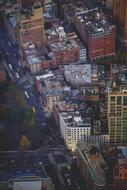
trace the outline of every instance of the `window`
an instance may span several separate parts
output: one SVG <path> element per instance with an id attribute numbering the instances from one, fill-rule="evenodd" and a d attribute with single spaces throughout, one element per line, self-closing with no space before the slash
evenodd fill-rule
<path id="1" fill-rule="evenodd" d="M 111 96 L 111 101 L 115 101 L 115 96 Z"/>
<path id="2" fill-rule="evenodd" d="M 127 96 L 124 96 L 123 99 L 123 105 L 127 105 Z"/>
<path id="3" fill-rule="evenodd" d="M 117 105 L 121 105 L 121 100 L 122 100 L 121 96 L 118 96 L 117 99 Z"/>

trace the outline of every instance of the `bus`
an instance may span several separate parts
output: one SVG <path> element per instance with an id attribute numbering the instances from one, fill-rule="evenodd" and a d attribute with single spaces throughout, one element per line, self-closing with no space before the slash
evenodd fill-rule
<path id="1" fill-rule="evenodd" d="M 18 60 L 18 65 L 21 66 L 20 60 L 19 62 Z"/>
<path id="2" fill-rule="evenodd" d="M 11 46 L 11 44 L 12 43 L 8 42 L 8 45 Z"/>
<path id="3" fill-rule="evenodd" d="M 19 78 L 21 77 L 19 75 L 16 71 L 16 77 Z"/>
<path id="4" fill-rule="evenodd" d="M 23 92 L 25 93 L 26 98 L 30 99 L 29 98 L 29 96 L 27 92 L 28 91 Z"/>
<path id="5" fill-rule="evenodd" d="M 12 65 L 11 64 L 7 65 L 9 66 L 10 70 L 12 70 Z"/>

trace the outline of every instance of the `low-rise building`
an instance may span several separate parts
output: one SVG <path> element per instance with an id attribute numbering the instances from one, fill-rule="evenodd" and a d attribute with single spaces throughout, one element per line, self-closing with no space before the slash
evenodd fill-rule
<path id="1" fill-rule="evenodd" d="M 118 161 L 117 159 L 116 165 L 113 172 L 113 184 L 112 188 L 113 190 L 117 189 L 126 190 L 127 188 L 127 161 L 126 163 L 127 155 L 127 148 L 125 147 L 118 147 L 118 153 L 119 151 L 118 157 Z"/>
<path id="2" fill-rule="evenodd" d="M 44 24 L 43 8 L 42 8 L 41 4 L 37 4 L 39 5 L 33 8 L 32 6 L 28 9 L 22 9 L 20 13 L 19 18 L 20 32 L 21 44 L 25 42 L 29 42 L 31 41 L 36 44 L 37 47 L 42 47 L 40 46 L 44 45 L 45 41 Z"/>
<path id="3" fill-rule="evenodd" d="M 62 75 L 56 74 L 51 72 L 40 76 L 38 76 L 36 78 L 36 87 L 37 89 L 40 93 L 43 99 L 43 103 L 45 111 L 52 112 L 54 102 L 58 102 L 62 97 L 64 94 L 64 90 L 66 90 L 62 85 L 62 81 L 64 80 Z"/>
<path id="4" fill-rule="evenodd" d="M 106 170 L 108 169 L 106 163 L 103 158 L 99 150 L 97 145 L 95 144 L 83 143 L 79 143 L 77 149 L 77 165 L 83 178 L 86 185 L 88 189 L 97 190 L 105 190 L 107 189 L 106 178 Z"/>
<path id="5" fill-rule="evenodd" d="M 33 74 L 42 72 L 44 68 L 51 67 L 53 66 L 51 65 L 55 65 L 55 59 L 53 53 L 49 50 L 48 46 L 42 46 L 42 48 L 39 48 L 37 49 L 34 43 L 30 41 L 30 42 L 23 43 L 23 54 L 28 66 L 30 70 Z"/>
<path id="6" fill-rule="evenodd" d="M 116 33 L 115 26 L 111 25 L 107 20 L 103 12 L 96 8 L 95 9 L 91 9 L 80 13 L 75 16 L 75 26 L 81 37 L 88 49 L 88 56 L 90 60 L 93 60 L 102 57 L 108 56 L 115 55 L 115 39 Z"/>
<path id="7" fill-rule="evenodd" d="M 41 60 L 38 52 L 37 49 L 36 49 L 34 44 L 29 42 L 30 43 L 24 43 L 23 46 L 23 51 L 24 57 L 31 72 L 32 74 L 33 72 L 33 74 L 41 71 L 42 69 L 42 62 Z"/>
<path id="8" fill-rule="evenodd" d="M 48 177 L 45 170 L 43 166 L 43 155 L 36 151 L 30 151 L 22 152 L 22 153 L 19 151 L 1 151 L 0 154 L 0 189 L 3 190 L 8 190 L 6 189 L 13 190 L 21 190 L 19 189 L 28 190 L 28 189 L 35 190 L 44 190 L 42 189 L 50 190 L 54 190 L 54 186 L 50 178 L 51 177 Z M 48 155 L 46 161 L 48 162 Z"/>
<path id="9" fill-rule="evenodd" d="M 91 119 L 89 118 L 81 118 L 81 116 L 79 112 L 64 112 L 60 113 L 60 131 L 61 135 L 63 138 L 67 146 L 70 150 L 75 151 L 77 146 L 77 143 L 81 141 L 85 141 L 87 142 L 89 137 L 91 133 Z"/>
<path id="10" fill-rule="evenodd" d="M 65 39 L 67 40 L 59 41 L 55 42 L 50 44 L 51 51 L 53 52 L 56 59 L 56 64 L 59 65 L 70 63 L 76 62 L 79 61 L 80 55 L 80 50 L 78 45 L 74 39 L 73 40 L 71 39 Z"/>
<path id="11" fill-rule="evenodd" d="M 11 37 L 13 42 L 18 43 L 22 48 L 22 43 L 30 42 L 31 41 L 36 44 L 37 48 L 38 47 L 42 46 L 45 42 L 44 24 L 43 9 L 41 3 L 38 1 L 37 5 L 35 6 L 30 5 L 29 8 L 27 6 L 24 10 L 23 8 L 19 9 L 19 5 L 18 2 L 13 3 L 15 4 L 10 4 L 7 6 L 6 6 L 4 14 L 4 22 L 5 26 Z M 28 3 L 29 5 L 29 2 Z"/>
<path id="12" fill-rule="evenodd" d="M 91 65 L 89 64 L 86 64 L 82 65 L 70 65 L 64 66 L 64 75 L 67 82 L 74 86 L 79 86 L 91 83 L 92 82 L 91 79 Z"/>

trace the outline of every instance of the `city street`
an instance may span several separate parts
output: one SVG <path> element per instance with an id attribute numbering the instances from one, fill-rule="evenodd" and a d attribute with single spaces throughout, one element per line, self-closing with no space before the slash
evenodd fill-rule
<path id="1" fill-rule="evenodd" d="M 12 44 L 12 43 L 7 34 L 7 32 L 5 32 L 3 28 L 0 28 L 0 39 L 1 45 L 0 49 L 2 53 L 4 58 L 5 58 L 4 65 L 5 68 L 10 71 L 11 72 L 9 72 L 13 82 L 14 80 L 22 89 L 25 95 L 25 91 L 26 93 L 27 91 L 28 97 L 24 96 L 26 97 L 27 101 L 31 107 L 35 109 L 34 113 L 35 111 L 36 116 L 39 126 L 43 126 L 42 127 L 46 125 L 46 119 L 45 114 L 43 110 L 43 108 L 40 103 L 40 100 L 38 100 L 36 91 L 34 87 L 34 84 L 32 76 L 31 77 L 30 73 L 26 73 L 25 76 L 23 72 L 23 67 L 21 63 L 20 58 L 19 51 L 17 45 Z"/>

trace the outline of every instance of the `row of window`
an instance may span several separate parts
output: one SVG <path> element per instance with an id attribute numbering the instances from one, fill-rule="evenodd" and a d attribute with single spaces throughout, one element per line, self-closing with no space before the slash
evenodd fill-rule
<path id="1" fill-rule="evenodd" d="M 122 101 L 122 96 L 111 96 L 110 99 L 111 102 L 115 102 L 116 103 L 117 101 L 117 105 L 122 105 L 120 104 L 124 105 L 127 105 L 127 96 L 123 96 L 123 100 Z"/>

